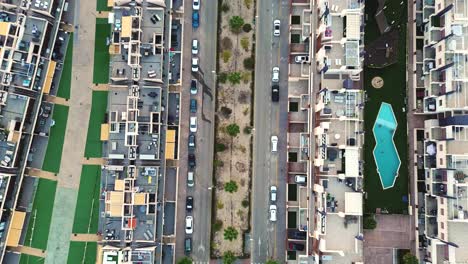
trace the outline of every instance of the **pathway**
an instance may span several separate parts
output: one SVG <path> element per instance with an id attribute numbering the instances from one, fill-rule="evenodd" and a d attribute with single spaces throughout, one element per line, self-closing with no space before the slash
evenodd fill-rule
<path id="1" fill-rule="evenodd" d="M 57 177 L 55 173 L 49 172 L 34 168 L 27 168 L 25 172 L 25 174 L 30 176 L 35 177 L 46 179 L 54 181 L 57 181 Z"/>
<path id="2" fill-rule="evenodd" d="M 63 105 L 65 106 L 69 106 L 69 101 L 67 99 L 59 97 L 48 95 L 44 95 L 45 102 L 46 101 L 55 104 Z"/>
<path id="3" fill-rule="evenodd" d="M 97 242 L 101 240 L 102 238 L 102 236 L 95 234 L 72 234 L 70 238 L 71 241 L 82 242 Z"/>
<path id="4" fill-rule="evenodd" d="M 17 252 L 23 254 L 25 254 L 42 258 L 45 258 L 46 256 L 46 252 L 40 249 L 24 246 L 19 246 L 17 247 L 12 249 L 12 251 Z"/>
<path id="5" fill-rule="evenodd" d="M 75 211 L 82 167 L 81 161 L 83 158 L 87 132 L 83 133 L 88 127 L 91 106 L 93 83 L 92 85 L 93 76 L 94 46 L 95 32 L 96 2 L 92 1 L 86 1 L 81 0 L 75 2 L 73 65 L 71 85 L 71 97 L 69 101 L 69 112 L 61 163 L 60 171 L 57 176 L 58 182 L 52 217 L 45 263 L 66 263 L 67 261 Z"/>

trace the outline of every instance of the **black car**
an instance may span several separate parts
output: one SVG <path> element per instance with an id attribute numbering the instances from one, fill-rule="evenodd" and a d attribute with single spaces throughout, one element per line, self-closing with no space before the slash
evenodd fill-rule
<path id="1" fill-rule="evenodd" d="M 305 247 L 303 244 L 296 243 L 290 242 L 288 244 L 288 250 L 299 251 L 303 251 Z"/>
<path id="2" fill-rule="evenodd" d="M 304 240 L 306 239 L 307 235 L 308 234 L 304 231 L 300 231 L 296 229 L 288 229 L 287 231 L 288 237 L 289 239 Z"/>
<path id="3" fill-rule="evenodd" d="M 272 101 L 274 102 L 278 102 L 279 100 L 279 86 L 277 85 L 273 85 L 272 88 Z"/>
<path id="4" fill-rule="evenodd" d="M 187 254 L 187 255 L 191 253 L 192 249 L 192 239 L 189 237 L 188 236 L 185 240 L 185 254 Z"/>
<path id="5" fill-rule="evenodd" d="M 186 210 L 187 212 L 191 212 L 193 209 L 193 197 L 191 196 L 187 196 L 186 201 Z"/>
<path id="6" fill-rule="evenodd" d="M 196 113 L 197 111 L 197 100 L 195 99 L 191 99 L 190 102 L 190 112 L 192 113 Z"/>
<path id="7" fill-rule="evenodd" d="M 195 167 L 196 165 L 196 159 L 194 154 L 189 154 L 188 157 L 188 163 L 190 167 Z"/>

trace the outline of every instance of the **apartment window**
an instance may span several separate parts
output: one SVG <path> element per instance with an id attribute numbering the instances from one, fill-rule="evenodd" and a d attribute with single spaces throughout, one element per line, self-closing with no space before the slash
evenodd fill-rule
<path id="1" fill-rule="evenodd" d="M 441 198 L 440 200 L 440 204 L 443 205 L 444 203 L 444 199 Z"/>
<path id="2" fill-rule="evenodd" d="M 440 11 L 441 8 L 441 4 L 439 2 L 438 4 L 438 8 Z"/>
<path id="3" fill-rule="evenodd" d="M 442 46 L 440 44 L 438 47 L 438 48 L 439 53 L 442 49 Z"/>
<path id="4" fill-rule="evenodd" d="M 442 64 L 442 58 L 441 60 L 439 57 L 438 62 L 439 65 Z"/>
<path id="5" fill-rule="evenodd" d="M 443 145 L 441 143 L 439 146 L 439 151 L 443 151 Z"/>
<path id="6" fill-rule="evenodd" d="M 443 105 L 443 101 L 441 100 L 439 100 L 439 106 L 442 106 Z"/>
<path id="7" fill-rule="evenodd" d="M 445 223 L 441 222 L 441 229 L 444 229 L 444 224 Z"/>
<path id="8" fill-rule="evenodd" d="M 427 132 L 424 134 L 426 135 L 426 139 L 430 138 L 429 137 L 429 133 Z"/>
<path id="9" fill-rule="evenodd" d="M 440 214 L 443 215 L 444 215 L 444 209 L 441 209 Z"/>
<path id="10" fill-rule="evenodd" d="M 439 161 L 441 166 L 442 164 L 443 166 L 443 159 L 441 157 Z"/>

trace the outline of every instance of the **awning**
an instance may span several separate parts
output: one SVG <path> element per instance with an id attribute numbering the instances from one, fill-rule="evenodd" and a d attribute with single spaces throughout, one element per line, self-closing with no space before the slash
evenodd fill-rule
<path id="1" fill-rule="evenodd" d="M 356 192 L 346 192 L 345 195 L 345 214 L 348 215 L 355 215 L 362 216 L 363 214 L 363 197 L 362 193 Z"/>
<path id="2" fill-rule="evenodd" d="M 50 93 L 51 83 L 52 85 L 53 77 L 55 72 L 56 66 L 56 62 L 51 60 L 48 65 L 46 76 L 42 90 L 43 93 L 48 94 Z"/>
<path id="3" fill-rule="evenodd" d="M 359 175 L 359 155 L 358 148 L 348 147 L 346 148 L 345 149 L 345 173 L 346 177 L 358 177 Z"/>
<path id="4" fill-rule="evenodd" d="M 8 34 L 10 22 L 0 22 L 0 35 L 5 36 Z"/>
<path id="5" fill-rule="evenodd" d="M 346 38 L 349 40 L 353 39 L 354 40 L 359 40 L 360 38 L 360 27 L 361 21 L 360 23 L 361 15 L 358 13 L 348 13 L 346 17 Z"/>
<path id="6" fill-rule="evenodd" d="M 124 38 L 129 38 L 131 35 L 131 31 L 132 25 L 131 21 L 132 21 L 130 16 L 126 16 L 122 17 L 122 31 L 121 36 Z"/>
<path id="7" fill-rule="evenodd" d="M 19 241 L 22 231 L 26 214 L 25 212 L 15 211 L 13 211 L 7 237 L 7 246 L 13 247 L 17 247 L 19 245 Z"/>
<path id="8" fill-rule="evenodd" d="M 101 141 L 105 141 L 109 140 L 109 124 L 105 123 L 103 124 L 101 124 L 100 139 Z"/>

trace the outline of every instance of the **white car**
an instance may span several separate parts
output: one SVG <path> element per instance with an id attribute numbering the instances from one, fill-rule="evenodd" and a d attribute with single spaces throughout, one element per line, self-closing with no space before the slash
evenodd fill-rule
<path id="1" fill-rule="evenodd" d="M 190 117 L 190 132 L 195 133 L 197 132 L 197 117 Z"/>
<path id="2" fill-rule="evenodd" d="M 187 175 L 187 186 L 189 187 L 193 187 L 194 185 L 194 173 L 193 171 L 189 171 Z"/>
<path id="3" fill-rule="evenodd" d="M 193 39 L 192 42 L 192 53 L 193 55 L 197 55 L 198 54 L 199 44 L 198 40 L 197 39 Z"/>
<path id="4" fill-rule="evenodd" d="M 193 10 L 199 10 L 200 8 L 200 0 L 193 0 Z"/>
<path id="5" fill-rule="evenodd" d="M 191 216 L 186 216 L 185 223 L 185 230 L 186 234 L 192 234 L 193 232 L 193 217 Z"/>
<path id="6" fill-rule="evenodd" d="M 280 36 L 280 27 L 281 23 L 279 19 L 275 19 L 273 24 L 274 26 L 273 31 L 273 35 L 276 36 Z"/>
<path id="7" fill-rule="evenodd" d="M 273 152 L 277 152 L 278 138 L 277 136 L 271 136 L 271 151 Z"/>
<path id="8" fill-rule="evenodd" d="M 270 205 L 269 210 L 269 219 L 270 221 L 275 222 L 277 221 L 277 209 L 276 205 Z"/>
<path id="9" fill-rule="evenodd" d="M 295 178 L 295 182 L 298 183 L 306 183 L 306 176 L 302 175 L 296 175 Z"/>
<path id="10" fill-rule="evenodd" d="M 272 82 L 278 83 L 279 81 L 279 67 L 273 67 L 272 72 Z"/>
<path id="11" fill-rule="evenodd" d="M 295 56 L 295 62 L 297 63 L 308 62 L 309 60 L 309 56 L 305 55 L 301 55 L 299 56 Z"/>
<path id="12" fill-rule="evenodd" d="M 270 187 L 270 198 L 271 202 L 276 202 L 277 198 L 277 187 L 273 185 L 273 186 Z"/>
<path id="13" fill-rule="evenodd" d="M 198 72 L 199 68 L 199 59 L 195 57 L 193 57 L 192 60 L 192 66 L 191 68 L 192 72 Z"/>

